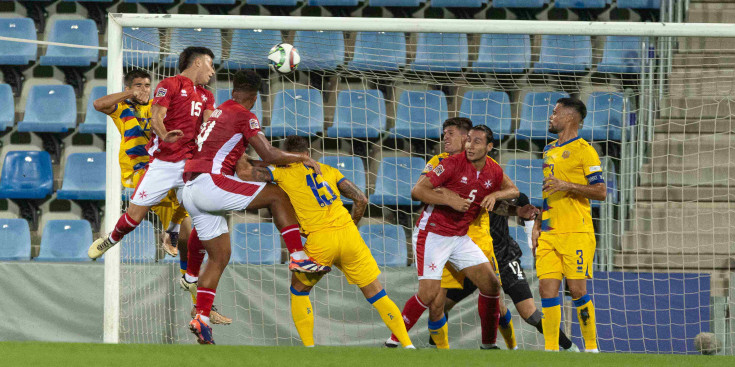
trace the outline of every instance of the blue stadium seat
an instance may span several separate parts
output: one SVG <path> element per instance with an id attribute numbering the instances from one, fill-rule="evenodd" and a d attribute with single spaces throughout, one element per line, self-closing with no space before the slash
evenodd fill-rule
<path id="1" fill-rule="evenodd" d="M 236 4 L 236 0 L 186 0 L 185 3 L 190 4 L 194 4 L 213 5 L 232 5 Z"/>
<path id="2" fill-rule="evenodd" d="M 323 156 L 318 162 L 337 168 L 345 177 L 347 179 L 354 183 L 363 193 L 366 193 L 366 171 L 362 159 L 355 156 Z M 342 202 L 349 205 L 353 203 L 351 199 L 345 197 L 341 197 Z"/>
<path id="3" fill-rule="evenodd" d="M 220 29 L 204 28 L 191 29 L 185 28 L 174 28 L 171 37 L 169 51 L 175 53 L 175 55 L 167 55 L 164 59 L 164 66 L 167 68 L 178 68 L 179 54 L 186 48 L 192 46 L 198 46 L 210 48 L 215 56 L 213 62 L 216 66 L 221 63 L 222 55 L 222 35 Z"/>
<path id="4" fill-rule="evenodd" d="M 107 115 L 94 109 L 93 101 L 107 95 L 107 90 L 106 86 L 97 86 L 92 89 L 87 103 L 85 119 L 83 123 L 79 125 L 79 133 L 89 133 L 106 134 L 107 124 Z"/>
<path id="5" fill-rule="evenodd" d="M 121 246 L 121 261 L 128 263 L 135 262 L 151 262 L 156 260 L 156 234 L 154 225 L 144 219 L 137 228 L 123 238 L 123 240 L 116 246 Z"/>
<path id="6" fill-rule="evenodd" d="M 617 141 L 621 141 L 624 116 L 624 98 L 621 93 L 603 92 L 593 92 L 589 97 L 586 103 L 588 113 L 579 132 L 579 136 L 588 141 L 603 141 L 608 140 Z"/>
<path id="7" fill-rule="evenodd" d="M 160 53 L 160 45 L 159 30 L 154 28 L 129 28 L 123 28 L 123 47 L 127 50 L 137 50 L 146 52 L 139 52 L 123 51 L 123 65 L 127 67 L 134 66 L 147 69 L 154 63 L 158 62 Z M 103 67 L 107 67 L 108 60 L 107 56 L 103 56 L 100 63 Z"/>
<path id="8" fill-rule="evenodd" d="M 505 167 L 505 171 L 509 178 L 515 183 L 519 190 L 528 196 L 531 204 L 537 207 L 542 207 L 543 166 L 543 159 L 522 159 L 509 161 Z"/>
<path id="9" fill-rule="evenodd" d="M 584 72 L 591 68 L 592 58 L 590 36 L 543 35 L 539 61 L 534 64 L 533 73 L 540 73 L 567 74 L 580 72 Z"/>
<path id="10" fill-rule="evenodd" d="M 333 70 L 344 64 L 344 56 L 345 52 L 344 43 L 344 37 L 342 31 L 297 31 L 295 37 L 293 45 L 299 52 L 301 59 L 298 70 L 308 71 L 311 70 Z"/>
<path id="11" fill-rule="evenodd" d="M 85 220 L 49 220 L 44 227 L 41 243 L 39 256 L 34 259 L 38 261 L 63 262 L 79 262 L 90 261 L 87 252 L 89 244 L 93 241 L 92 231 L 90 223 Z"/>
<path id="12" fill-rule="evenodd" d="M 264 265 L 267 264 L 276 264 L 280 263 L 281 255 L 281 245 L 280 234 L 276 227 L 273 223 L 240 223 L 235 225 L 232 231 L 232 251 L 230 263 L 254 264 Z"/>
<path id="13" fill-rule="evenodd" d="M 309 0 L 308 3 L 309 6 L 345 6 L 349 7 L 354 6 L 358 6 L 360 0 Z"/>
<path id="14" fill-rule="evenodd" d="M 230 89 L 218 89 L 215 94 L 215 105 L 218 106 L 228 100 L 232 98 L 231 95 L 232 94 Z M 260 94 L 258 94 L 254 105 L 251 112 L 253 112 L 262 124 L 263 113 L 262 112 L 262 102 Z"/>
<path id="15" fill-rule="evenodd" d="M 246 0 L 245 3 L 249 5 L 256 5 L 277 6 L 297 6 L 300 0 Z"/>
<path id="16" fill-rule="evenodd" d="M 418 37 L 415 60 L 410 66 L 411 70 L 420 71 L 443 72 L 457 72 L 461 71 L 468 66 L 468 43 L 466 34 L 452 33 L 419 33 Z"/>
<path id="17" fill-rule="evenodd" d="M 49 153 L 44 151 L 9 151 L 5 158 L 0 177 L 0 199 L 44 199 L 53 192 L 53 176 L 51 160 Z"/>
<path id="18" fill-rule="evenodd" d="M 661 0 L 617 0 L 617 7 L 620 8 L 645 9 L 660 9 L 661 5 Z"/>
<path id="19" fill-rule="evenodd" d="M 474 8 L 480 8 L 488 2 L 485 0 L 432 0 L 430 7 L 445 7 L 449 8 L 453 7 Z"/>
<path id="20" fill-rule="evenodd" d="M 411 190 L 418 179 L 426 163 L 422 158 L 416 157 L 385 157 L 382 161 L 379 167 L 376 181 L 375 192 L 369 196 L 370 203 L 377 205 L 389 205 L 396 206 L 419 205 L 421 202 L 411 200 Z"/>
<path id="21" fill-rule="evenodd" d="M 480 44 L 477 61 L 473 63 L 473 71 L 478 72 L 503 73 L 523 73 L 530 68 L 531 57 L 530 36 L 526 35 L 498 34 L 483 34 L 480 40 Z"/>
<path id="22" fill-rule="evenodd" d="M 425 1 L 417 0 L 369 0 L 369 6 L 374 7 L 418 7 Z"/>
<path id="23" fill-rule="evenodd" d="M 25 132 L 65 132 L 75 128 L 77 116 L 76 103 L 76 97 L 73 88 L 69 85 L 34 85 L 31 89 L 27 99 L 26 106 L 32 106 L 32 108 L 26 108 L 23 121 L 18 123 L 18 131 Z"/>
<path id="24" fill-rule="evenodd" d="M 245 29 L 236 29 L 233 33 L 229 58 L 225 60 L 223 64 L 224 68 L 233 70 L 246 69 L 268 69 L 268 55 L 271 48 L 276 45 L 282 42 L 281 32 L 277 30 Z"/>
<path id="25" fill-rule="evenodd" d="M 143 3 L 162 4 L 171 4 L 175 2 L 175 0 L 123 0 L 123 2 L 128 3 Z"/>
<path id="26" fill-rule="evenodd" d="M 276 93 L 273 104 L 270 125 L 265 128 L 265 133 L 267 137 L 276 136 L 286 136 L 291 135 L 308 136 L 323 132 L 324 117 L 323 110 L 323 103 L 321 93 L 316 89 L 310 88 L 308 89 L 294 89 L 282 90 Z"/>
<path id="27" fill-rule="evenodd" d="M 521 113 L 520 124 L 516 132 L 516 139 L 523 140 L 533 139 L 534 140 L 542 140 L 548 137 L 555 137 L 555 135 L 548 132 L 548 122 L 557 100 L 564 97 L 568 97 L 568 94 L 564 92 L 532 92 L 525 95 Z"/>
<path id="28" fill-rule="evenodd" d="M 31 240 L 29 224 L 25 219 L 0 219 L 0 261 L 17 261 L 30 260 L 31 256 Z"/>
<path id="29" fill-rule="evenodd" d="M 400 96 L 396 114 L 396 119 L 395 126 L 390 130 L 391 135 L 403 138 L 439 139 L 442 133 L 441 128 L 442 123 L 448 118 L 448 112 L 447 101 L 443 92 L 434 90 L 429 91 L 404 91 Z"/>
<path id="30" fill-rule="evenodd" d="M 369 70 L 376 71 L 397 71 L 406 65 L 406 42 L 404 33 L 386 32 L 358 32 L 356 37 L 353 58 L 347 65 L 348 70 L 365 71 Z"/>
<path id="31" fill-rule="evenodd" d="M 74 200 L 105 200 L 105 186 L 106 165 L 105 152 L 99 152 L 97 153 L 73 153 L 68 156 L 64 169 L 64 175 L 62 187 L 57 193 L 57 199 Z"/>
<path id="32" fill-rule="evenodd" d="M 15 119 L 15 104 L 13 96 L 12 88 L 7 84 L 0 84 L 0 105 L 3 108 L 0 108 L 0 133 L 13 126 Z"/>
<path id="33" fill-rule="evenodd" d="M 381 91 L 377 90 L 343 90 L 338 93 L 336 110 L 334 118 L 334 124 L 327 129 L 327 136 L 331 137 L 352 138 L 378 138 L 381 132 L 386 131 L 386 105 Z"/>
<path id="34" fill-rule="evenodd" d="M 511 133 L 511 107 L 509 97 L 505 92 L 481 90 L 467 91 L 463 97 L 460 109 L 459 116 L 468 118 L 472 120 L 474 125 L 485 125 L 491 128 L 496 139 L 501 139 Z"/>
<path id="35" fill-rule="evenodd" d="M 26 65 L 36 60 L 37 54 L 37 45 L 32 43 L 25 43 L 6 41 L 0 41 L 0 47 L 3 51 L 0 57 L 0 65 Z M 0 36 L 33 40 L 37 40 L 36 26 L 31 18 L 0 18 Z"/>
<path id="36" fill-rule="evenodd" d="M 606 0 L 555 0 L 555 8 L 565 8 L 588 9 L 593 9 L 604 8 L 606 5 Z"/>
<path id="37" fill-rule="evenodd" d="M 639 73 L 641 68 L 641 53 L 642 41 L 640 37 L 630 36 L 607 36 L 603 52 L 603 59 L 597 67 L 597 72 L 616 73 Z"/>
<path id="38" fill-rule="evenodd" d="M 92 19 L 84 19 L 82 20 L 58 20 L 53 23 L 49 38 L 49 42 L 54 42 L 81 45 L 99 47 L 99 36 L 96 24 Z M 63 66 L 89 66 L 99 60 L 99 50 L 90 48 L 79 48 L 51 45 L 47 49 L 45 55 L 40 58 L 40 65 Z"/>
<path id="39" fill-rule="evenodd" d="M 375 224 L 373 225 L 366 225 L 359 228 L 359 232 L 366 243 L 379 266 L 388 266 L 403 267 L 407 266 L 407 243 L 405 230 L 401 226 L 388 224 Z"/>
<path id="40" fill-rule="evenodd" d="M 533 269 L 535 264 L 534 257 L 530 248 L 528 245 L 528 239 L 523 227 L 519 226 L 510 226 L 509 230 L 511 237 L 517 242 L 519 246 L 522 251 L 522 255 L 520 260 L 521 264 L 520 264 L 523 269 Z"/>
<path id="41" fill-rule="evenodd" d="M 492 6 L 498 8 L 541 8 L 548 2 L 544 0 L 492 0 Z"/>

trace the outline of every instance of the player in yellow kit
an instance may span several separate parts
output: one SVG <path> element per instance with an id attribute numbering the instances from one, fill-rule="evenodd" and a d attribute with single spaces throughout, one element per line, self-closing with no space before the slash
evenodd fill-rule
<path id="1" fill-rule="evenodd" d="M 563 98 L 558 100 L 549 122 L 549 132 L 557 134 L 559 138 L 544 148 L 543 212 L 541 218 L 536 219 L 532 239 L 535 252 L 537 272 L 544 316 L 543 325 L 546 351 L 559 351 L 558 332 L 561 319 L 560 300 L 558 295 L 562 277 L 566 279 L 577 312 L 586 352 L 599 353 L 596 338 L 595 311 L 590 297 L 587 293 L 586 280 L 592 277 L 592 267 L 596 245 L 589 200 L 604 200 L 606 196 L 606 185 L 603 179 L 601 164 L 598 154 L 589 144 L 578 136 L 578 131 L 586 115 L 586 107 L 582 101 L 574 98 Z"/>
<path id="2" fill-rule="evenodd" d="M 356 225 L 362 217 L 368 202 L 364 193 L 353 183 L 348 180 L 335 168 L 320 163 L 322 175 L 315 174 L 313 170 L 301 164 L 282 166 L 257 167 L 246 164 L 242 158 L 237 170 L 239 178 L 248 181 L 273 181 L 286 192 L 295 210 L 302 232 L 308 237 L 304 248 L 306 253 L 320 264 L 328 266 L 334 265 L 342 271 L 350 284 L 355 284 L 360 288 L 366 298 L 376 309 L 387 326 L 398 338 L 404 347 L 413 348 L 398 307 L 387 295 L 378 279 L 380 271 L 369 249 L 360 235 Z M 314 346 L 313 334 L 314 320 L 313 308 L 309 299 L 309 292 L 324 274 L 293 273 L 291 287 L 291 310 L 295 325 L 304 345 L 308 347 Z M 285 139 L 285 151 L 305 155 L 309 154 L 308 142 L 304 137 L 290 136 Z M 342 195 L 353 200 L 352 213 L 348 212 L 341 200 Z"/>

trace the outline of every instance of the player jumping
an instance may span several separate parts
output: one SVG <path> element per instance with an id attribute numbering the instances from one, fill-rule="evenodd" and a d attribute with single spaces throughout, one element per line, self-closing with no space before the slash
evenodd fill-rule
<path id="1" fill-rule="evenodd" d="M 586 107 L 582 101 L 572 98 L 561 98 L 557 102 L 549 122 L 549 133 L 558 134 L 558 139 L 546 146 L 543 153 L 544 160 L 543 167 L 544 180 L 543 187 L 543 210 L 541 218 L 536 219 L 532 240 L 535 252 L 536 264 L 543 310 L 543 325 L 546 351 L 559 351 L 558 332 L 561 320 L 561 313 L 559 293 L 562 278 L 565 278 L 576 308 L 586 352 L 598 353 L 594 307 L 586 288 L 586 280 L 592 277 L 591 268 L 596 247 L 594 231 L 589 200 L 606 200 L 606 187 L 602 174 L 601 162 L 595 149 L 578 136 L 578 130 L 586 115 Z"/>

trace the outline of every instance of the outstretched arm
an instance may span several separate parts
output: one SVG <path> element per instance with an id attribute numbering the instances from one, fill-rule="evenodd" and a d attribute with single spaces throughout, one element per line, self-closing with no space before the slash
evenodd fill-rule
<path id="1" fill-rule="evenodd" d="M 236 167 L 236 173 L 239 178 L 245 181 L 265 182 L 269 182 L 273 181 L 273 177 L 269 169 L 261 164 L 263 161 L 251 161 L 247 155 L 248 154 L 244 154 L 238 161 Z"/>
<path id="2" fill-rule="evenodd" d="M 338 188 L 341 196 L 346 197 L 352 200 L 353 204 L 351 212 L 351 216 L 356 226 L 363 216 L 368 204 L 368 199 L 362 190 L 361 190 L 352 182 L 346 179 L 342 179 L 338 184 Z"/>
<path id="3" fill-rule="evenodd" d="M 285 165 L 293 163 L 303 163 L 307 166 L 312 168 L 317 174 L 321 175 L 321 170 L 319 164 L 307 155 L 296 154 L 287 152 L 274 147 L 270 143 L 264 136 L 265 135 L 259 133 L 248 139 L 249 144 L 253 147 L 262 160 L 270 164 L 281 165 Z"/>

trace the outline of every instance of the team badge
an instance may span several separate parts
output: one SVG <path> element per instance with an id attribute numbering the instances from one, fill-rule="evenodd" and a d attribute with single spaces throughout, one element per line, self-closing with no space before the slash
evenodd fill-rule
<path id="1" fill-rule="evenodd" d="M 156 93 L 156 97 L 164 97 L 166 95 L 167 91 L 167 89 L 163 88 L 158 88 Z"/>
<path id="2" fill-rule="evenodd" d="M 259 123 L 259 121 L 255 118 L 253 118 L 249 120 L 250 128 L 253 129 L 258 129 L 260 128 Z"/>
<path id="3" fill-rule="evenodd" d="M 562 156 L 564 159 L 569 158 L 571 153 L 569 153 L 571 152 L 567 150 L 563 152 Z"/>
<path id="4" fill-rule="evenodd" d="M 206 95 L 202 95 L 202 101 L 205 102 L 207 101 L 207 99 Z"/>
<path id="5" fill-rule="evenodd" d="M 483 184 L 486 189 L 490 189 L 488 188 L 492 187 L 492 182 L 489 180 L 488 180 L 483 183 Z"/>
<path id="6" fill-rule="evenodd" d="M 444 169 L 442 165 L 439 165 L 433 170 L 436 175 L 439 176 L 444 172 Z"/>
<path id="7" fill-rule="evenodd" d="M 424 172 L 428 172 L 433 170 L 433 166 L 429 163 L 427 163 L 426 168 L 425 166 Z"/>
<path id="8" fill-rule="evenodd" d="M 183 97 L 187 97 L 188 95 L 187 96 L 187 91 L 184 89 L 183 88 L 180 92 L 181 96 Z"/>

